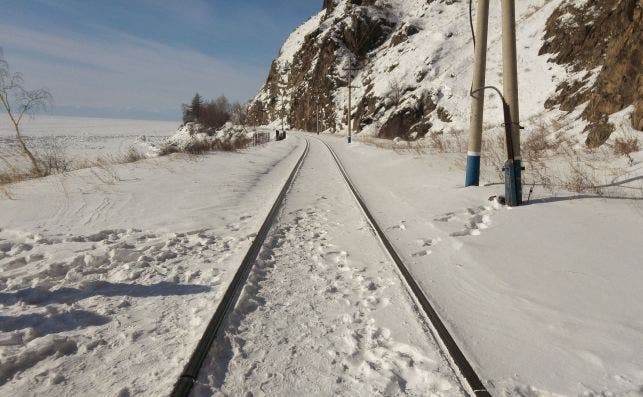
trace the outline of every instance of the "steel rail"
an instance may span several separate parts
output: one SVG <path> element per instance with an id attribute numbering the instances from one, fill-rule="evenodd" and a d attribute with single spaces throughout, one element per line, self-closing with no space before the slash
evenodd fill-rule
<path id="1" fill-rule="evenodd" d="M 306 138 L 306 145 L 304 150 L 285 183 L 252 243 L 227 289 L 214 314 L 210 320 L 202 337 L 175 385 L 171 394 L 172 397 L 188 397 L 197 379 L 204 361 L 208 355 L 220 329 L 224 322 L 227 315 L 232 311 L 235 306 L 241 291 L 246 281 L 256 259 L 280 208 L 284 198 L 291 186 L 301 166 L 309 151 L 309 142 Z"/>
<path id="2" fill-rule="evenodd" d="M 446 355 L 450 358 L 464 380 L 469 388 L 469 392 L 475 396 L 486 397 L 491 395 L 456 342 L 414 277 L 397 252 L 369 210 L 359 192 L 351 180 L 345 168 L 333 149 L 323 140 L 315 138 L 324 144 L 329 150 L 347 185 L 388 253 L 397 266 L 413 295 L 426 315 L 434 331 L 434 337 L 441 342 Z"/>

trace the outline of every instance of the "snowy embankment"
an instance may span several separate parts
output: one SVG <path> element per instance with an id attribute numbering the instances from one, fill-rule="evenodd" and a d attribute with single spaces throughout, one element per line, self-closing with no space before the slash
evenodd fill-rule
<path id="1" fill-rule="evenodd" d="M 405 259 L 483 379 L 489 380 L 489 387 L 499 395 L 591 395 L 605 393 L 620 395 L 640 395 L 643 385 L 643 292 L 639 283 L 643 278 L 641 232 L 643 228 L 643 202 L 641 198 L 627 199 L 634 191 L 643 192 L 643 152 L 632 153 L 633 161 L 627 178 L 613 183 L 612 189 L 621 188 L 624 197 L 603 198 L 595 195 L 564 193 L 554 196 L 537 187 L 528 206 L 509 209 L 488 201 L 488 197 L 505 193 L 501 183 L 474 189 L 463 189 L 462 156 L 457 154 L 424 155 L 395 153 L 357 142 L 348 147 L 344 139 L 322 136 L 337 152 L 372 211 Z"/>
<path id="2" fill-rule="evenodd" d="M 136 163 L 103 168 L 92 168 L 11 185 L 11 199 L 0 198 L 0 395 L 163 395 L 168 393 L 188 359 L 227 284 L 278 192 L 301 152 L 300 141 L 288 141 L 235 153 L 219 153 L 198 157 L 159 158 Z"/>

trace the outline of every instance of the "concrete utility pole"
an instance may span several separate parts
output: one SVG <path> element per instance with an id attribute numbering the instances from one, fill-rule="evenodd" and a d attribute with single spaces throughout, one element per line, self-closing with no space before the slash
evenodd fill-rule
<path id="1" fill-rule="evenodd" d="M 285 106 L 286 86 L 287 82 L 284 77 L 283 75 L 280 79 L 279 84 L 280 107 L 280 111 L 279 111 L 281 119 L 281 130 L 284 131 L 284 126 Z"/>
<path id="2" fill-rule="evenodd" d="M 489 10 L 489 0 L 478 0 L 476 18 L 475 62 L 473 74 L 473 81 L 471 91 L 472 101 L 469 136 L 467 159 L 466 177 L 465 186 L 479 186 L 481 147 L 483 122 L 484 94 L 486 62 Z"/>
<path id="3" fill-rule="evenodd" d="M 316 107 L 316 133 L 318 134 L 320 133 L 319 128 L 319 103 L 317 100 Z"/>
<path id="4" fill-rule="evenodd" d="M 511 142 L 507 142 L 508 146 L 509 159 L 505 167 L 506 198 L 509 206 L 518 206 L 522 204 L 521 164 L 520 141 L 520 127 L 518 93 L 517 62 L 516 39 L 515 10 L 515 0 L 502 0 L 503 64 L 503 88 L 505 100 L 509 108 L 510 118 L 510 130 Z"/>
<path id="5" fill-rule="evenodd" d="M 505 178 L 505 197 L 509 206 L 518 206 L 522 204 L 521 164 L 520 147 L 520 125 L 518 99 L 517 61 L 516 40 L 515 9 L 515 0 L 501 0 L 502 8 L 502 37 L 503 59 L 503 91 L 502 96 L 508 159 L 504 166 Z M 489 8 L 489 0 L 478 0 L 475 52 L 475 62 L 472 89 L 472 101 L 471 120 L 468 149 L 466 178 L 465 185 L 470 186 L 479 185 L 480 161 L 484 100 L 483 90 L 487 88 L 495 89 L 500 95 L 500 90 L 494 87 L 485 87 L 486 54 Z"/>
<path id="6" fill-rule="evenodd" d="M 348 143 L 350 144 L 352 141 L 352 127 L 351 123 L 352 119 L 352 108 L 351 104 L 352 94 L 352 87 L 353 71 L 359 70 L 353 66 L 352 59 L 348 68 L 343 69 L 348 72 L 348 89 L 349 93 L 348 100 L 348 112 L 347 116 L 348 128 Z"/>
<path id="7" fill-rule="evenodd" d="M 319 106 L 320 92 L 319 88 L 314 89 L 315 106 L 315 110 L 316 130 L 316 134 L 320 134 L 319 127 Z"/>

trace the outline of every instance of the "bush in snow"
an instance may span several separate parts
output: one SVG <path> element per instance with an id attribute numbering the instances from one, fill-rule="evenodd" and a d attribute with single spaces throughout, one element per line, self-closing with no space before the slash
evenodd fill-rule
<path id="1" fill-rule="evenodd" d="M 159 155 L 163 156 L 174 153 L 186 153 L 198 155 L 206 153 L 210 151 L 233 151 L 249 147 L 252 141 L 251 134 L 242 127 L 234 125 L 228 121 L 223 127 L 216 131 L 197 123 L 188 123 L 179 129 L 176 134 L 166 140 L 160 149 Z"/>

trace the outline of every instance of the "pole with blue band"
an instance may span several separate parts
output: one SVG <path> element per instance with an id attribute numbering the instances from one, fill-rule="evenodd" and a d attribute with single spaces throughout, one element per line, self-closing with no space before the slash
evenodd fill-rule
<path id="1" fill-rule="evenodd" d="M 486 66 L 487 39 L 489 12 L 489 0 L 479 0 L 477 6 L 476 22 L 475 61 L 471 91 L 472 100 L 467 161 L 465 186 L 478 186 L 480 173 L 480 159 L 482 136 L 484 101 L 485 74 Z"/>
<path id="2" fill-rule="evenodd" d="M 508 206 L 522 206 L 522 192 L 521 173 L 522 169 L 520 143 L 520 127 L 518 90 L 516 35 L 515 10 L 515 0 L 502 0 L 502 35 L 503 71 L 504 109 L 508 151 L 508 161 L 505 166 L 505 175 L 506 197 Z"/>
<path id="3" fill-rule="evenodd" d="M 467 158 L 466 173 L 466 179 L 465 186 L 479 186 L 480 168 L 480 153 L 472 152 L 468 152 Z"/>

